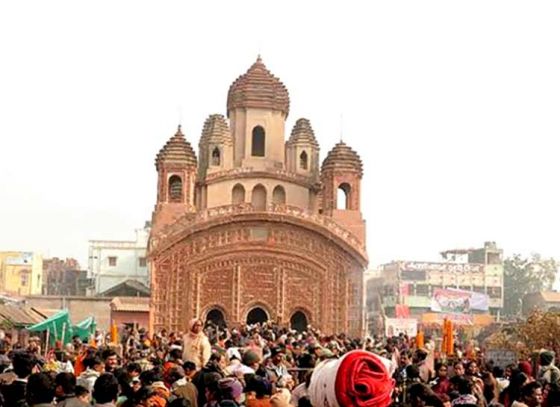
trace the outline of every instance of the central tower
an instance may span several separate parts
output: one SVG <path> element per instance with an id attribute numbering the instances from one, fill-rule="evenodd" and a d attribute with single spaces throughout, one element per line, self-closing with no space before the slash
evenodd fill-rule
<path id="1" fill-rule="evenodd" d="M 227 99 L 228 118 L 230 119 L 234 145 L 234 166 L 239 167 L 251 167 L 256 169 L 271 168 L 283 169 L 285 160 L 284 142 L 285 122 L 289 112 L 289 94 L 284 84 L 267 69 L 259 56 L 256 62 L 230 86 Z"/>

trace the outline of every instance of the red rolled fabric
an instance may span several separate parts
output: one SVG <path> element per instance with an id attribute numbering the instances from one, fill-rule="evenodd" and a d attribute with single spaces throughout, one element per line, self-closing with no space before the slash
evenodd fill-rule
<path id="1" fill-rule="evenodd" d="M 379 357 L 369 352 L 357 350 L 349 353 L 342 359 L 336 375 L 335 388 L 337 400 L 341 407 L 386 407 L 390 405 L 392 401 L 391 396 L 395 383 L 391 377 L 387 368 Z"/>

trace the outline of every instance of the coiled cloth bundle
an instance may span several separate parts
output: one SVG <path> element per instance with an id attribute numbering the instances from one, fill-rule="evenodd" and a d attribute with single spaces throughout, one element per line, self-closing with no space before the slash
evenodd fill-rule
<path id="1" fill-rule="evenodd" d="M 392 403 L 391 396 L 395 383 L 389 371 L 390 361 L 372 353 L 360 350 L 356 350 L 348 353 L 339 359 L 333 359 L 322 362 L 314 369 L 309 388 L 310 401 L 313 406 L 320 407 L 387 407 Z"/>

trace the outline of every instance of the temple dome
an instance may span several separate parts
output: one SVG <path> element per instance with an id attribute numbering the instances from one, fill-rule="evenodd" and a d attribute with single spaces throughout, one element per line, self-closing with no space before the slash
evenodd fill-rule
<path id="1" fill-rule="evenodd" d="M 363 165 L 361 159 L 357 153 L 343 142 L 341 141 L 336 144 L 334 148 L 329 152 L 322 165 L 322 171 L 329 170 L 356 171 L 360 177 L 363 175 Z"/>
<path id="2" fill-rule="evenodd" d="M 177 131 L 174 136 L 171 137 L 157 155 L 155 162 L 156 168 L 159 169 L 162 164 L 167 164 L 169 163 L 196 167 L 197 163 L 196 155 L 190 143 L 185 138 L 181 130 L 181 125 L 179 125 Z"/>
<path id="3" fill-rule="evenodd" d="M 290 145 L 301 144 L 306 145 L 310 145 L 314 147 L 319 147 L 309 120 L 305 118 L 299 118 L 296 122 L 291 132 L 288 142 Z"/>
<path id="4" fill-rule="evenodd" d="M 269 109 L 283 112 L 287 116 L 289 112 L 289 95 L 287 90 L 283 83 L 268 70 L 259 56 L 254 64 L 250 67 L 246 73 L 238 77 L 230 87 L 227 99 L 227 103 L 228 117 L 230 111 L 237 108 L 256 108 Z"/>
<path id="5" fill-rule="evenodd" d="M 203 145 L 212 143 L 217 144 L 232 145 L 233 141 L 228 124 L 224 116 L 220 114 L 211 114 L 206 120 L 203 127 L 201 138 L 200 137 L 199 145 Z"/>

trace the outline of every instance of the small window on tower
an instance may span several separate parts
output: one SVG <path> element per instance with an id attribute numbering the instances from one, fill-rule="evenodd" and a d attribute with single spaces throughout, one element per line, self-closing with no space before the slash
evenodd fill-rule
<path id="1" fill-rule="evenodd" d="M 182 178 L 176 175 L 174 175 L 169 178 L 169 202 L 182 202 Z"/>
<path id="2" fill-rule="evenodd" d="M 145 267 L 147 266 L 147 262 L 145 257 L 140 257 L 139 260 L 139 267 Z"/>
<path id="3" fill-rule="evenodd" d="M 117 265 L 117 257 L 115 256 L 111 256 L 107 258 L 109 259 L 108 260 L 109 266 L 111 266 L 113 267 Z"/>
<path id="4" fill-rule="evenodd" d="M 300 155 L 300 168 L 306 170 L 308 169 L 308 157 L 306 151 L 303 151 Z"/>
<path id="5" fill-rule="evenodd" d="M 252 136 L 252 156 L 263 157 L 265 156 L 265 133 L 264 128 L 260 126 L 253 127 Z"/>
<path id="6" fill-rule="evenodd" d="M 215 147 L 212 152 L 212 158 L 211 160 L 212 166 L 220 166 L 221 162 L 221 158 L 220 149 L 217 147 Z"/>
<path id="7" fill-rule="evenodd" d="M 276 204 L 285 204 L 286 202 L 286 194 L 284 188 L 279 185 L 274 188 L 273 193 L 273 203 Z"/>
<path id="8" fill-rule="evenodd" d="M 245 202 L 245 191 L 244 187 L 240 184 L 236 184 L 233 189 L 232 192 L 232 204 L 240 204 Z"/>

